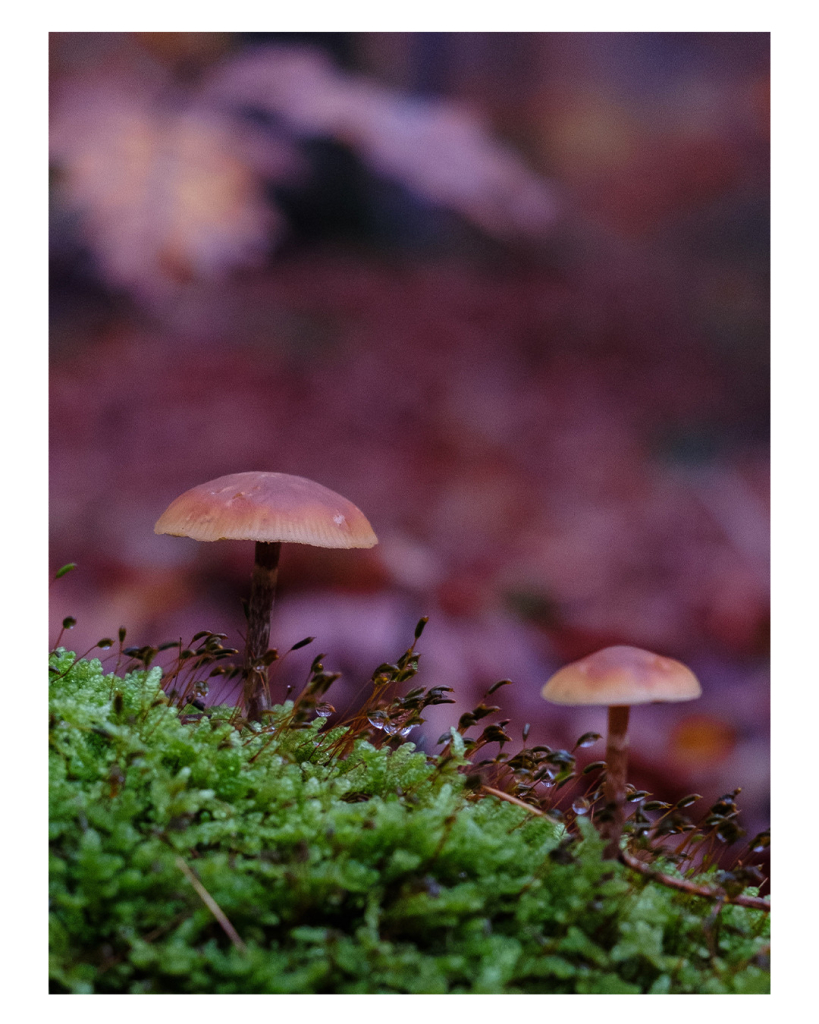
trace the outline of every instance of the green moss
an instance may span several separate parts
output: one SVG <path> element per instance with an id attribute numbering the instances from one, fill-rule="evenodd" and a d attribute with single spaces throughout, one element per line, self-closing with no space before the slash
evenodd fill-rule
<path id="1" fill-rule="evenodd" d="M 452 758 L 440 764 L 405 742 L 393 750 L 358 739 L 343 759 L 329 750 L 342 731 L 328 731 L 322 718 L 292 729 L 292 704 L 278 710 L 278 728 L 271 732 L 236 731 L 225 708 L 188 722 L 160 689 L 161 670 L 105 676 L 100 663 L 60 651 L 52 656 L 50 743 L 51 843 L 51 985 L 56 993 L 756 993 L 768 991 L 768 973 L 758 962 L 768 941 L 767 914 L 738 906 L 724 907 L 718 932 L 709 926 L 714 905 L 633 875 L 618 863 L 601 860 L 602 843 L 587 821 L 571 841 L 560 824 L 467 788 L 463 742 L 452 744 Z M 232 942 L 180 867 L 178 857 L 188 865 L 242 939 Z"/>

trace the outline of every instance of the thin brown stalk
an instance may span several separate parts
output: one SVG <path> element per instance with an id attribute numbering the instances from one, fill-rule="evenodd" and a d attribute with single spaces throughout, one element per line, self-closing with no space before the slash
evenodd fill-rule
<path id="1" fill-rule="evenodd" d="M 615 705 L 608 708 L 608 733 L 606 755 L 607 770 L 604 785 L 604 799 L 609 816 L 602 824 L 601 833 L 607 842 L 603 855 L 605 859 L 617 859 L 620 848 L 620 843 L 625 817 L 625 804 L 627 769 L 629 747 L 628 736 L 628 725 L 630 709 L 628 705 Z"/>
<path id="2" fill-rule="evenodd" d="M 248 608 L 248 625 L 244 664 L 245 681 L 243 699 L 246 716 L 250 721 L 261 721 L 265 710 L 271 706 L 268 679 L 268 666 L 262 663 L 269 644 L 270 622 L 276 588 L 281 544 L 257 541 L 255 547 L 255 557 Z"/>
<path id="3" fill-rule="evenodd" d="M 227 917 L 181 856 L 177 855 L 175 859 L 176 864 L 189 881 L 205 904 L 214 916 L 222 928 L 239 951 L 243 953 L 247 952 L 246 946 Z"/>
<path id="4" fill-rule="evenodd" d="M 626 866 L 651 879 L 676 890 L 705 898 L 770 912 L 770 903 L 763 898 L 740 895 L 731 897 L 721 892 L 664 874 L 644 864 L 624 849 L 620 854 L 620 859 Z M 517 805 L 538 816 L 545 816 L 544 812 L 505 792 L 486 786 L 482 786 L 483 790 L 499 798 Z"/>
<path id="5" fill-rule="evenodd" d="M 678 879 L 660 872 L 642 862 L 627 851 L 622 849 L 620 858 L 626 866 L 651 879 L 676 890 L 709 899 L 766 911 L 770 912 L 770 902 L 760 897 L 756 897 L 740 895 L 733 897 L 728 897 L 725 893 L 681 879 Z"/>
<path id="6" fill-rule="evenodd" d="M 515 804 L 538 816 L 545 816 L 545 813 L 522 800 L 512 795 L 489 786 L 483 785 L 482 790 L 508 802 Z"/>

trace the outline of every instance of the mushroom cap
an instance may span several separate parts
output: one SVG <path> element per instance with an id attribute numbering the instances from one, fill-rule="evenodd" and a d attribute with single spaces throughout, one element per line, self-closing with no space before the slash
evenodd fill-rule
<path id="1" fill-rule="evenodd" d="M 619 645 L 605 648 L 562 668 L 549 679 L 541 691 L 543 698 L 554 703 L 570 705 L 628 705 L 655 702 L 676 702 L 698 698 L 701 694 L 701 686 L 694 674 L 680 662 L 633 646 Z"/>
<path id="2" fill-rule="evenodd" d="M 261 472 L 245 472 L 226 475 L 190 489 L 174 500 L 158 520 L 154 528 L 155 533 L 190 537 L 198 541 L 247 540 L 266 542 L 292 542 L 330 548 L 368 548 L 377 544 L 377 538 L 364 514 L 344 497 L 309 479 L 281 473 Z"/>

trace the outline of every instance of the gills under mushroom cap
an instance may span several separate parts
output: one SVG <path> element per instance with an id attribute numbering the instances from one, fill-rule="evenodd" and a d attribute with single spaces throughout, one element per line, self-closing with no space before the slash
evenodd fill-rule
<path id="1" fill-rule="evenodd" d="M 158 520 L 154 528 L 155 533 L 190 537 L 198 541 L 243 540 L 272 543 L 291 542 L 330 548 L 368 548 L 377 544 L 377 538 L 363 513 L 352 503 L 332 490 L 305 478 L 280 473 L 260 472 L 244 472 L 224 476 L 190 489 L 174 500 Z"/>
<path id="2" fill-rule="evenodd" d="M 701 687 L 695 675 L 681 662 L 632 646 L 620 645 L 606 648 L 562 668 L 550 678 L 541 691 L 543 698 L 555 703 L 570 705 L 628 705 L 655 702 L 674 702 L 695 699 L 701 695 Z"/>

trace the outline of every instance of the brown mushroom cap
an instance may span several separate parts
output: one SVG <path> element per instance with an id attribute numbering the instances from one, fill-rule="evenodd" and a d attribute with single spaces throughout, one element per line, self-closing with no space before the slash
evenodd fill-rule
<path id="1" fill-rule="evenodd" d="M 260 542 L 292 542 L 330 548 L 368 548 L 377 544 L 377 538 L 363 513 L 348 500 L 324 486 L 302 477 L 270 472 L 244 472 L 224 476 L 192 488 L 174 500 L 158 520 L 154 528 L 155 533 L 190 537 L 198 541 L 249 540 Z"/>
<path id="2" fill-rule="evenodd" d="M 636 647 L 621 645 L 606 648 L 562 668 L 550 678 L 541 691 L 544 698 L 554 703 L 570 705 L 628 705 L 655 702 L 674 702 L 695 699 L 701 695 L 701 687 L 693 673 L 680 662 Z"/>

